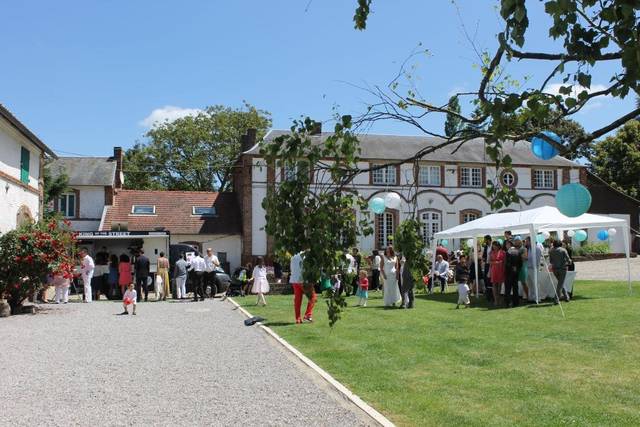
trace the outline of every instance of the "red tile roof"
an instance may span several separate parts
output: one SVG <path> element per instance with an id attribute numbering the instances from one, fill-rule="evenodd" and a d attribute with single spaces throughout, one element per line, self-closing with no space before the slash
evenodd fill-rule
<path id="1" fill-rule="evenodd" d="M 128 231 L 152 231 L 160 226 L 172 234 L 241 234 L 241 216 L 235 195 L 231 193 L 199 192 L 193 191 L 154 191 L 132 190 L 118 190 L 114 196 L 113 205 L 108 208 L 100 231 L 110 231 L 113 223 L 126 223 Z M 155 215 L 131 215 L 133 205 L 155 205 Z M 206 217 L 192 215 L 193 206 L 204 207 L 215 207 L 216 217 Z"/>

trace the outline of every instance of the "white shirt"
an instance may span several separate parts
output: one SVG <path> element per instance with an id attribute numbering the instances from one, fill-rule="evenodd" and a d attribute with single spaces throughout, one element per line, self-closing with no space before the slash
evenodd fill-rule
<path id="1" fill-rule="evenodd" d="M 123 301 L 129 298 L 134 305 L 137 301 L 137 292 L 135 289 L 131 290 L 128 290 L 128 288 L 123 297 Z"/>
<path id="2" fill-rule="evenodd" d="M 290 263 L 290 273 L 289 282 L 293 284 L 294 283 L 303 283 L 303 259 L 301 253 L 297 253 L 291 258 Z"/>
<path id="3" fill-rule="evenodd" d="M 434 271 L 435 271 L 437 276 L 444 277 L 446 278 L 449 268 L 449 263 L 444 260 L 440 262 L 437 261 L 435 264 Z"/>
<path id="4" fill-rule="evenodd" d="M 345 256 L 347 259 L 349 263 L 347 269 L 347 273 L 356 273 L 356 261 L 354 257 L 350 254 L 348 252 Z"/>
<path id="5" fill-rule="evenodd" d="M 216 255 L 212 255 L 210 256 L 206 256 L 204 257 L 205 267 L 205 271 L 207 272 L 211 272 L 215 270 L 215 269 L 220 263 Z"/>
<path id="6" fill-rule="evenodd" d="M 206 264 L 204 259 L 200 256 L 195 256 L 191 261 L 190 270 L 192 270 L 198 272 L 204 272 L 206 268 Z"/>
<path id="7" fill-rule="evenodd" d="M 266 266 L 259 267 L 261 266 L 257 265 L 256 264 L 253 271 L 253 275 L 254 281 L 259 280 L 267 280 L 267 270 Z"/>
<path id="8" fill-rule="evenodd" d="M 95 269 L 95 265 L 93 259 L 88 255 L 86 255 L 81 261 L 81 274 L 88 277 L 89 276 L 93 275 L 94 269 Z"/>
<path id="9" fill-rule="evenodd" d="M 381 257 L 378 255 L 377 254 L 374 258 L 372 268 L 374 270 L 378 270 L 380 269 Z"/>

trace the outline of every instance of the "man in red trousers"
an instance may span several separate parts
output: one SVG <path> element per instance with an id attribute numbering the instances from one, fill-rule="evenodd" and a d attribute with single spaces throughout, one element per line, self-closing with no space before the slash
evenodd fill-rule
<path id="1" fill-rule="evenodd" d="M 304 251 L 295 254 L 291 259 L 290 264 L 290 272 L 289 281 L 293 288 L 294 296 L 294 307 L 296 324 L 313 321 L 313 309 L 316 302 L 317 298 L 313 284 L 304 285 L 303 274 L 303 259 Z M 308 301 L 304 318 L 301 318 L 301 307 L 303 294 L 307 295 Z"/>

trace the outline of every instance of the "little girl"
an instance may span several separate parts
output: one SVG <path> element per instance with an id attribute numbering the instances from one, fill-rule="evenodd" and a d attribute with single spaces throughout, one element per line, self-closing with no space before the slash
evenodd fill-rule
<path id="1" fill-rule="evenodd" d="M 366 307 L 367 303 L 369 282 L 368 283 L 367 272 L 364 270 L 360 270 L 359 275 L 359 285 L 357 293 L 359 300 L 358 306 Z"/>
<path id="2" fill-rule="evenodd" d="M 134 287 L 134 283 L 129 283 L 127 290 L 124 294 L 123 299 L 123 304 L 124 310 L 122 315 L 128 315 L 128 305 L 132 305 L 133 309 L 132 314 L 136 316 L 137 293 Z"/>
<path id="3" fill-rule="evenodd" d="M 269 293 L 269 284 L 267 278 L 267 270 L 264 261 L 263 257 L 257 257 L 257 264 L 254 269 L 252 276 L 248 281 L 253 281 L 251 292 L 258 295 L 257 305 L 261 305 L 266 306 L 266 300 L 264 294 Z"/>
<path id="4" fill-rule="evenodd" d="M 461 255 L 458 263 L 456 266 L 455 272 L 456 280 L 458 284 L 458 302 L 455 309 L 459 309 L 460 304 L 462 304 L 466 307 L 470 307 L 469 291 L 470 289 L 468 285 L 469 277 L 469 267 L 467 263 L 467 259 L 465 255 Z"/>

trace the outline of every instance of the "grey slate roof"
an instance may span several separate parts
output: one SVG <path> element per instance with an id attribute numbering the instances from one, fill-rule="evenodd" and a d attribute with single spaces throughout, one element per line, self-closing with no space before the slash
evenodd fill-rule
<path id="1" fill-rule="evenodd" d="M 367 134 L 358 136 L 360 143 L 362 159 L 391 161 L 409 158 L 423 148 L 441 143 L 442 139 L 432 137 Z M 457 145 L 449 146 L 438 150 L 424 157 L 422 160 L 453 163 L 491 163 L 489 157 L 485 155 L 484 139 L 475 139 L 467 142 L 456 153 L 451 154 Z M 583 165 L 558 156 L 550 160 L 542 160 L 533 155 L 528 141 L 517 141 L 504 143 L 504 153 L 511 155 L 513 165 L 528 165 L 578 167 Z M 269 142 L 281 135 L 288 134 L 288 130 L 272 130 L 265 136 L 264 141 Z M 315 137 L 319 143 L 333 133 L 323 132 Z M 259 143 L 244 154 L 259 155 Z"/>
<path id="2" fill-rule="evenodd" d="M 113 186 L 115 182 L 116 162 L 112 157 L 60 157 L 49 165 L 49 169 L 54 178 L 63 170 L 68 176 L 70 186 Z"/>

